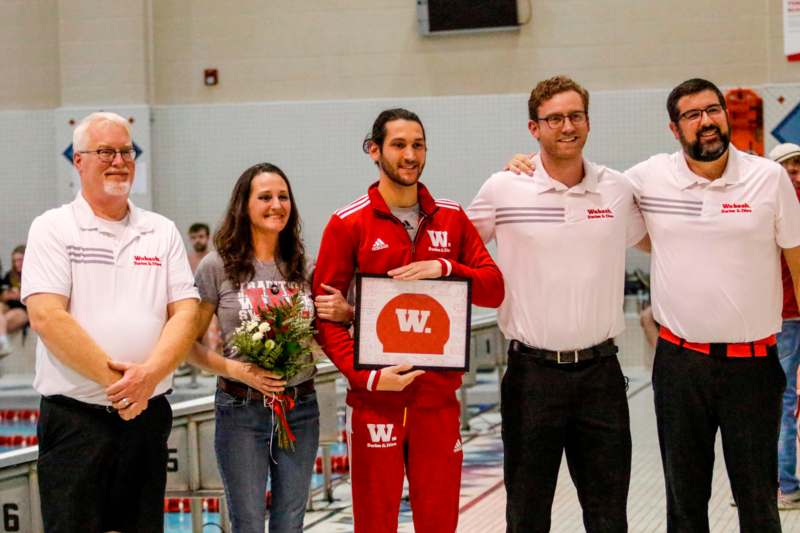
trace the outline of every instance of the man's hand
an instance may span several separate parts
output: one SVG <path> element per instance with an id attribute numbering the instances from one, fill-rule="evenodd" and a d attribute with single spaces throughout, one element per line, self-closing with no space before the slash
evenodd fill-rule
<path id="1" fill-rule="evenodd" d="M 123 373 L 122 378 L 108 387 L 106 391 L 107 397 L 123 419 L 128 420 L 134 418 L 145 409 L 158 381 L 148 367 L 142 364 L 109 361 L 108 366 L 112 369 Z"/>
<path id="2" fill-rule="evenodd" d="M 510 171 L 516 174 L 522 174 L 533 175 L 535 168 L 532 159 L 536 153 L 526 154 L 518 154 L 520 153 L 514 155 L 503 170 Z"/>
<path id="3" fill-rule="evenodd" d="M 128 404 L 127 407 L 123 407 L 124 402 L 119 402 L 115 405 L 111 405 L 117 410 L 117 413 L 123 420 L 128 421 L 133 419 L 141 414 L 148 407 L 148 403 L 146 400 L 144 403 L 138 402 Z"/>
<path id="4" fill-rule="evenodd" d="M 401 391 L 414 381 L 419 376 L 426 372 L 422 370 L 417 370 L 409 372 L 413 367 L 413 365 L 407 364 L 403 364 L 382 368 L 376 390 L 381 391 Z"/>
<path id="5" fill-rule="evenodd" d="M 350 305 L 339 290 L 334 287 L 321 283 L 320 286 L 330 294 L 324 295 L 318 295 L 315 299 L 315 304 L 317 315 L 320 318 L 334 322 L 345 323 L 352 321 L 354 314 L 353 306 Z"/>
<path id="6" fill-rule="evenodd" d="M 266 395 L 276 393 L 280 393 L 284 391 L 287 382 L 279 374 L 263 369 L 252 363 L 238 362 L 237 360 L 233 378 L 244 383 Z"/>
<path id="7" fill-rule="evenodd" d="M 388 271 L 387 274 L 397 280 L 407 280 L 405 281 L 424 279 L 434 279 L 442 277 L 442 265 L 440 261 L 436 260 L 421 261 L 413 262 L 401 267 Z"/>

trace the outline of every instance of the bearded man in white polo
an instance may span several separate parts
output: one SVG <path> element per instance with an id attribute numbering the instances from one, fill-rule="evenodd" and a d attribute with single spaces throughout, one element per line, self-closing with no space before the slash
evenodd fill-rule
<path id="1" fill-rule="evenodd" d="M 38 478 L 44 528 L 47 533 L 163 532 L 163 500 L 166 480 L 167 438 L 171 430 L 172 412 L 164 395 L 170 390 L 172 373 L 193 342 L 198 298 L 180 234 L 173 223 L 160 215 L 135 207 L 128 199 L 135 172 L 135 155 L 128 121 L 114 113 L 93 113 L 74 128 L 74 164 L 80 175 L 81 189 L 73 202 L 40 215 L 31 224 L 21 292 L 28 309 L 32 328 L 39 334 L 34 387 L 42 395 L 39 428 Z"/>

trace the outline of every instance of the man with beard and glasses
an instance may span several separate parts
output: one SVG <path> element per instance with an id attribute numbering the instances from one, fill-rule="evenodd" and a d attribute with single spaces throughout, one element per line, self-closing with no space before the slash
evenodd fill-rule
<path id="1" fill-rule="evenodd" d="M 785 377 L 778 360 L 775 335 L 781 328 L 782 288 L 780 258 L 783 249 L 796 292 L 800 278 L 800 207 L 791 183 L 780 164 L 742 152 L 730 145 L 730 126 L 723 94 L 711 81 L 692 78 L 673 88 L 666 103 L 672 132 L 683 148 L 680 152 L 656 155 L 626 171 L 652 240 L 651 281 L 654 318 L 661 325 L 652 374 L 656 416 L 666 487 L 668 532 L 709 532 L 708 503 L 711 493 L 716 433 L 721 432 L 726 467 L 737 508 L 742 533 L 768 533 L 781 531 L 777 505 L 777 448 Z M 516 155 L 509 165 L 513 171 L 531 173 L 533 165 L 527 155 Z"/>
<path id="2" fill-rule="evenodd" d="M 459 415 L 460 409 L 455 392 L 460 385 L 463 372 L 412 370 L 411 365 L 399 365 L 371 371 L 354 369 L 354 344 L 346 325 L 327 320 L 317 320 L 319 343 L 348 380 L 347 409 L 348 442 L 351 459 L 354 525 L 356 533 L 396 533 L 405 472 L 408 478 L 410 500 L 416 532 L 453 533 L 457 523 L 462 458 Z M 457 276 L 471 279 L 473 304 L 496 308 L 504 298 L 503 277 L 461 207 L 454 201 L 433 198 L 427 188 L 418 181 L 424 167 L 427 149 L 424 129 L 418 115 L 404 109 L 389 109 L 379 114 L 363 147 L 375 163 L 380 178 L 368 188 L 368 193 L 333 214 L 323 234 L 313 282 L 314 295 L 326 295 L 325 285 L 345 293 L 356 271 L 367 274 L 385 274 L 401 281 Z"/>
<path id="3" fill-rule="evenodd" d="M 667 100 L 670 128 L 683 151 L 657 155 L 627 171 L 652 241 L 651 279 L 654 318 L 661 326 L 654 363 L 653 384 L 658 432 L 665 475 L 667 499 L 667 531 L 707 531 L 716 435 L 720 430 L 727 472 L 738 509 L 741 532 L 765 533 L 781 531 L 777 507 L 777 452 L 782 396 L 786 381 L 778 359 L 775 334 L 781 329 L 782 287 L 780 260 L 782 248 L 796 287 L 800 277 L 800 211 L 794 189 L 781 166 L 767 159 L 744 153 L 729 144 L 730 126 L 723 94 L 711 81 L 690 78 L 673 89 Z"/>
<path id="4" fill-rule="evenodd" d="M 507 296 L 498 313 L 499 328 L 510 341 L 507 373 L 503 377 L 501 402 L 505 484 L 507 492 L 506 520 L 508 533 L 545 533 L 550 531 L 552 503 L 563 453 L 581 503 L 587 533 L 623 533 L 627 531 L 626 507 L 631 467 L 631 439 L 626 387 L 613 339 L 624 330 L 623 301 L 626 247 L 637 244 L 646 234 L 642 217 L 635 204 L 630 184 L 621 173 L 583 159 L 583 148 L 589 136 L 589 92 L 570 78 L 558 76 L 539 82 L 530 94 L 528 129 L 542 150 L 534 159 L 536 171 L 531 178 L 507 172 L 494 173 L 481 188 L 467 212 L 485 242 L 496 240 L 498 262 L 507 284 Z"/>
<path id="5" fill-rule="evenodd" d="M 209 242 L 210 228 L 206 223 L 194 223 L 189 227 L 188 234 L 192 249 L 188 255 L 189 262 L 193 273 L 195 272 L 200 262 L 209 252 Z"/>
<path id="6" fill-rule="evenodd" d="M 135 173 L 135 154 L 128 121 L 115 113 L 92 113 L 80 122 L 73 133 L 74 165 L 80 176 L 81 189 L 72 202 L 39 215 L 31 224 L 22 274 L 22 301 L 27 305 L 31 326 L 38 334 L 34 387 L 42 396 L 38 425 L 39 449 L 37 468 L 44 531 L 48 533 L 118 531 L 143 533 L 164 531 L 163 502 L 166 481 L 167 441 L 172 425 L 172 411 L 166 396 L 171 389 L 172 372 L 190 349 L 194 335 L 199 298 L 181 237 L 174 223 L 161 215 L 136 207 L 128 200 Z"/>

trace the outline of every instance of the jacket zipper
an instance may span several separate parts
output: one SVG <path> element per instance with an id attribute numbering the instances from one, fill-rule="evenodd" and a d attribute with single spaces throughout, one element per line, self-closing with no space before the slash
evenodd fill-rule
<path id="1" fill-rule="evenodd" d="M 417 231 L 414 240 L 412 240 L 411 245 L 412 260 L 415 260 L 415 253 L 417 241 L 421 232 L 423 228 L 423 225 L 427 218 L 427 215 L 423 213 L 420 218 Z"/>

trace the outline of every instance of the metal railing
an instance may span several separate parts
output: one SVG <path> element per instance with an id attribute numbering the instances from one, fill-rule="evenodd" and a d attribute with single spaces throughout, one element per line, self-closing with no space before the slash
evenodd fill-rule
<path id="1" fill-rule="evenodd" d="M 214 396 L 206 397 L 173 404 L 173 427 L 168 442 L 169 453 L 167 465 L 167 496 L 194 498 L 219 497 L 223 531 L 230 531 L 228 522 L 222 483 L 217 466 L 214 448 Z M 21 532 L 37 533 L 43 530 L 41 517 L 36 466 L 38 447 L 33 446 L 0 454 L 0 533 Z M 497 368 L 500 374 L 505 363 L 505 341 L 496 326 L 495 315 L 474 317 L 471 329 L 471 352 L 470 371 L 465 374 L 461 390 L 462 422 L 464 430 L 469 428 L 467 405 L 468 388 L 475 383 L 475 374 L 478 368 Z M 338 412 L 336 382 L 339 372 L 330 362 L 318 363 L 318 371 L 315 382 L 320 410 L 320 444 L 323 456 L 323 493 L 327 500 L 332 500 L 331 445 L 339 441 Z M 202 509 L 200 505 L 191 505 L 193 533 L 202 533 Z"/>

